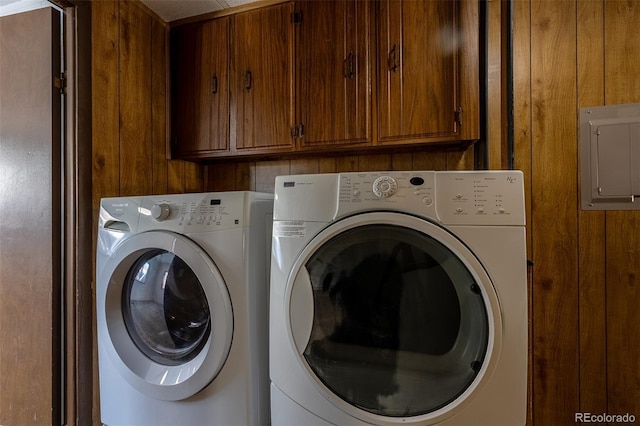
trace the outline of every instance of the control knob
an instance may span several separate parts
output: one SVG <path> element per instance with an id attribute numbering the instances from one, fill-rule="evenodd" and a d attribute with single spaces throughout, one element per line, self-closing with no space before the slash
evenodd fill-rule
<path id="1" fill-rule="evenodd" d="M 165 219 L 169 216 L 170 212 L 170 208 L 168 204 L 162 203 L 158 203 L 160 204 L 154 204 L 151 208 L 151 217 L 158 221 L 161 221 Z"/>
<path id="2" fill-rule="evenodd" d="M 372 188 L 374 195 L 380 198 L 385 198 L 389 197 L 395 193 L 397 189 L 397 183 L 395 179 L 389 176 L 379 176 L 373 183 Z"/>

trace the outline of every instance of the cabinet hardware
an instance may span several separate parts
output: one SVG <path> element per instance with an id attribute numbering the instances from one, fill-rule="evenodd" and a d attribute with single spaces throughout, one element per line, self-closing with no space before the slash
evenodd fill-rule
<path id="1" fill-rule="evenodd" d="M 251 70 L 247 70 L 245 74 L 244 85 L 245 83 L 245 88 L 247 91 L 247 92 L 251 90 L 252 86 L 252 75 Z"/>
<path id="2" fill-rule="evenodd" d="M 212 78 L 211 79 L 210 89 L 212 94 L 216 95 L 218 91 L 218 79 L 216 74 L 213 74 Z"/>
<path id="3" fill-rule="evenodd" d="M 293 21 L 294 25 L 297 24 L 301 24 L 303 21 L 303 11 L 301 10 L 294 10 L 293 15 Z"/>
<path id="4" fill-rule="evenodd" d="M 355 79 L 355 56 L 353 50 L 351 50 L 348 56 L 346 60 L 345 58 L 343 69 L 343 74 L 345 78 L 354 79 Z"/>
<path id="5" fill-rule="evenodd" d="M 304 135 L 304 128 L 303 124 L 297 124 L 299 125 L 294 125 L 291 130 L 291 137 L 295 139 L 296 138 L 302 138 Z"/>
<path id="6" fill-rule="evenodd" d="M 389 71 L 396 72 L 397 72 L 398 66 L 398 47 L 397 43 L 394 43 L 389 55 L 388 60 L 388 67 Z"/>
<path id="7" fill-rule="evenodd" d="M 459 108 L 455 111 L 454 118 L 455 122 L 459 125 L 457 126 L 462 126 L 462 116 L 463 112 L 462 107 L 457 107 Z"/>

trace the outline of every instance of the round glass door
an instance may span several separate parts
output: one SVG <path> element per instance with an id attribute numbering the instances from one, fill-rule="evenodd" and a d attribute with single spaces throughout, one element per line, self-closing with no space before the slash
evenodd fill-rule
<path id="1" fill-rule="evenodd" d="M 136 261 L 127 276 L 123 291 L 123 312 L 125 324 L 131 337 L 139 349 L 152 360 L 162 364 L 175 365 L 192 360 L 202 348 L 210 331 L 211 317 L 206 297 L 202 285 L 194 272 L 181 258 L 170 252 L 163 250 L 153 250 L 146 253 Z"/>
<path id="2" fill-rule="evenodd" d="M 302 354 L 308 366 L 324 386 L 348 404 L 376 415 L 392 417 L 408 417 L 426 415 L 447 406 L 462 395 L 476 379 L 486 360 L 489 343 L 490 321 L 480 285 L 465 263 L 441 241 L 413 228 L 387 222 L 362 225 L 343 230 L 316 247 L 304 264 L 305 282 L 310 283 L 313 296 L 313 316 L 310 334 Z"/>
<path id="3" fill-rule="evenodd" d="M 223 278 L 215 264 L 198 245 L 185 236 L 163 231 L 152 231 L 134 235 L 126 239 L 111 252 L 99 277 L 100 283 L 107 283 L 97 289 L 98 310 L 97 317 L 99 327 L 105 327 L 108 337 L 100 342 L 117 370 L 128 383 L 149 397 L 164 400 L 181 400 L 196 394 L 213 381 L 225 363 L 230 350 L 233 332 L 233 314 L 230 296 Z"/>

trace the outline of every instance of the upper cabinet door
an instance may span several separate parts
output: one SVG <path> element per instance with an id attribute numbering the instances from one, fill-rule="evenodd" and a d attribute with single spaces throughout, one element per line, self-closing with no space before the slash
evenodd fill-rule
<path id="1" fill-rule="evenodd" d="M 329 146 L 337 144 L 356 144 L 370 141 L 371 116 L 370 69 L 370 1 L 330 0 L 295 1 L 296 49 L 296 99 L 297 115 L 295 131 L 302 147 Z"/>
<path id="2" fill-rule="evenodd" d="M 206 21 L 202 28 L 202 47 L 201 56 L 202 66 L 201 73 L 198 79 L 200 83 L 200 107 L 198 119 L 203 125 L 200 126 L 200 140 L 209 140 L 209 149 L 227 151 L 229 150 L 229 17 Z"/>
<path id="3" fill-rule="evenodd" d="M 172 137 L 174 151 L 180 156 L 186 157 L 194 155 L 229 151 L 229 18 L 226 17 L 180 27 L 171 32 L 172 94 Z"/>
<path id="4" fill-rule="evenodd" d="M 232 44 L 233 48 L 232 65 L 231 101 L 232 105 L 231 124 L 231 144 L 238 152 L 242 151 L 268 149 L 273 153 L 281 149 L 290 150 L 296 146 L 290 132 L 294 124 L 293 63 L 293 27 L 291 23 L 293 8 L 292 3 L 287 3 L 238 14 L 233 17 L 232 30 Z"/>
<path id="5" fill-rule="evenodd" d="M 447 137 L 455 136 L 458 131 L 459 102 L 458 67 L 461 38 L 458 33 L 458 1 L 411 1 L 383 0 L 378 2 L 378 26 L 377 43 L 378 65 L 377 71 L 378 121 L 378 141 L 414 138 Z"/>

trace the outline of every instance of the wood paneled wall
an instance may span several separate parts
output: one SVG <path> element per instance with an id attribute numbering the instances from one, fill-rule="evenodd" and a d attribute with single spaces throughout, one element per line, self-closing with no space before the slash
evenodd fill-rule
<path id="1" fill-rule="evenodd" d="M 167 36 L 165 24 L 150 14 L 140 3 L 127 0 L 105 0 L 92 3 L 92 38 L 93 156 L 93 191 L 94 209 L 98 208 L 100 198 L 108 196 L 193 192 L 203 190 L 203 177 L 202 166 L 187 162 L 167 159 L 166 146 L 168 119 Z"/>
<path id="2" fill-rule="evenodd" d="M 224 162 L 207 165 L 205 184 L 208 191 L 249 190 L 263 192 L 274 192 L 274 178 L 279 175 L 318 173 L 324 173 L 385 170 L 472 170 L 474 166 L 474 148 L 458 151 L 431 151 L 407 153 L 362 155 L 297 159 L 287 160 Z"/>
<path id="3" fill-rule="evenodd" d="M 637 325 L 637 310 L 640 305 L 640 212 L 607 211 L 581 211 L 579 200 L 579 107 L 640 102 L 640 53 L 636 45 L 640 37 L 640 2 L 617 0 L 571 1 L 523 0 L 513 2 L 514 30 L 514 107 L 516 166 L 525 172 L 527 183 L 529 256 L 533 261 L 532 310 L 532 418 L 535 425 L 574 424 L 576 412 L 640 415 L 640 329 Z"/>

